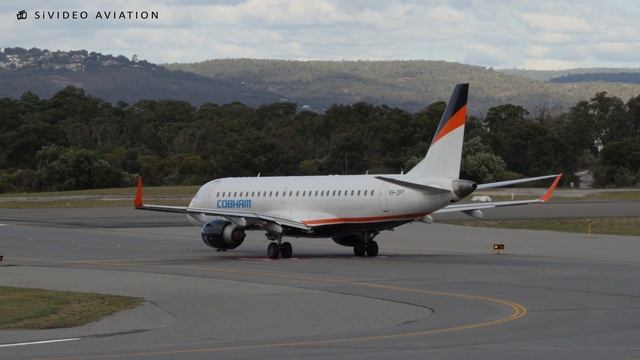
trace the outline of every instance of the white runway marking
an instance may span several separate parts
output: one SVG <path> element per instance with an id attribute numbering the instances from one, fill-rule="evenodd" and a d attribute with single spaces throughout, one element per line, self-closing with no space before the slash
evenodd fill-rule
<path id="1" fill-rule="evenodd" d="M 0 222 L 0 226 L 6 226 L 9 224 L 1 224 Z"/>
<path id="2" fill-rule="evenodd" d="M 53 343 L 66 342 L 79 340 L 86 339 L 82 337 L 78 337 L 80 338 L 71 338 L 61 339 L 45 340 L 28 342 L 12 343 L 4 344 L 0 344 L 0 348 L 7 347 L 11 347 L 24 346 L 33 345 L 44 344 Z"/>

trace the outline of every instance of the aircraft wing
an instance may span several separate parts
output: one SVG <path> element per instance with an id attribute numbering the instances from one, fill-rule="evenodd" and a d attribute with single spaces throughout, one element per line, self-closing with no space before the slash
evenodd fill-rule
<path id="1" fill-rule="evenodd" d="M 275 216 L 271 214 L 265 214 L 257 212 L 220 209 L 197 208 L 176 206 L 152 205 L 145 205 L 142 201 L 142 178 L 139 176 L 138 181 L 136 195 L 134 202 L 135 209 L 144 210 L 190 214 L 196 215 L 201 214 L 212 216 L 217 216 L 229 219 L 232 223 L 241 218 L 248 219 L 254 219 L 274 223 L 278 225 L 296 228 L 309 231 L 310 227 L 299 221 L 287 218 L 279 215 Z"/>
<path id="2" fill-rule="evenodd" d="M 464 212 L 470 212 L 474 210 L 479 210 L 500 207 L 526 205 L 536 203 L 542 203 L 546 202 L 550 199 L 562 176 L 562 174 L 554 175 L 555 179 L 544 195 L 536 199 L 511 201 L 489 202 L 467 203 L 449 205 L 434 212 L 435 213 L 440 213 L 455 212 L 459 211 Z M 509 181 L 496 183 L 486 184 L 484 185 L 498 185 L 490 187 L 506 186 L 504 183 L 514 184 Z M 551 176 L 546 176 L 535 178 L 523 179 L 521 180 L 533 181 L 553 177 Z M 514 180 L 516 181 L 525 182 L 520 180 Z M 481 188 L 482 184 L 477 187 Z"/>

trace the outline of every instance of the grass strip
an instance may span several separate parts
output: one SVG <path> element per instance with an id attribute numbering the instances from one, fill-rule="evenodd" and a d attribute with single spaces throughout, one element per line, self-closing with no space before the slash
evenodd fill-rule
<path id="1" fill-rule="evenodd" d="M 115 188 L 99 189 L 81 190 L 46 192 L 14 193 L 10 193 L 0 194 L 0 197 L 33 197 L 56 196 L 73 196 L 77 195 L 82 196 L 134 196 L 136 191 L 136 187 L 125 187 L 123 188 Z M 144 195 L 179 195 L 192 196 L 196 193 L 200 186 L 194 186 L 144 186 Z"/>
<path id="2" fill-rule="evenodd" d="M 97 199 L 67 200 L 37 201 L 7 201 L 0 202 L 0 208 L 9 209 L 29 209 L 52 208 L 97 208 L 120 207 L 133 207 L 133 200 L 119 200 Z M 185 206 L 189 204 L 190 200 L 169 200 L 161 199 L 155 200 L 151 199 L 147 200 L 145 198 L 145 203 L 150 203 L 158 205 Z"/>
<path id="3" fill-rule="evenodd" d="M 640 236 L 640 217 L 603 217 L 601 218 L 551 218 L 529 219 L 489 220 L 446 220 L 441 222 L 450 224 L 481 227 L 536 230 L 542 230 L 581 233 L 587 234 L 589 230 L 589 220 L 591 223 L 591 234 L 598 234 Z"/>
<path id="4" fill-rule="evenodd" d="M 79 326 L 99 320 L 104 317 L 119 311 L 133 308 L 144 302 L 142 298 L 134 297 L 75 292 L 0 286 L 0 330 L 23 330 L 63 328 Z"/>

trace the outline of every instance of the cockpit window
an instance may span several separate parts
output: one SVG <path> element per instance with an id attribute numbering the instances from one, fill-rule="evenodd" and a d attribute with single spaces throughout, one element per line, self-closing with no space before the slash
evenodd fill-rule
<path id="1" fill-rule="evenodd" d="M 194 197 L 194 199 L 196 199 L 197 200 L 200 195 L 202 191 L 202 186 L 197 192 Z"/>

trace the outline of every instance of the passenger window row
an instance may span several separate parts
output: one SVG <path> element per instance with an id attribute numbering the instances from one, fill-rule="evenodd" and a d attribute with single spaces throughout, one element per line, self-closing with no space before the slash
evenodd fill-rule
<path id="1" fill-rule="evenodd" d="M 231 198 L 242 197 L 262 198 L 273 197 L 327 197 L 368 196 L 374 196 L 374 190 L 301 190 L 290 190 L 288 191 L 243 191 L 225 191 L 216 193 L 217 198 L 223 198 L 227 197 Z"/>

